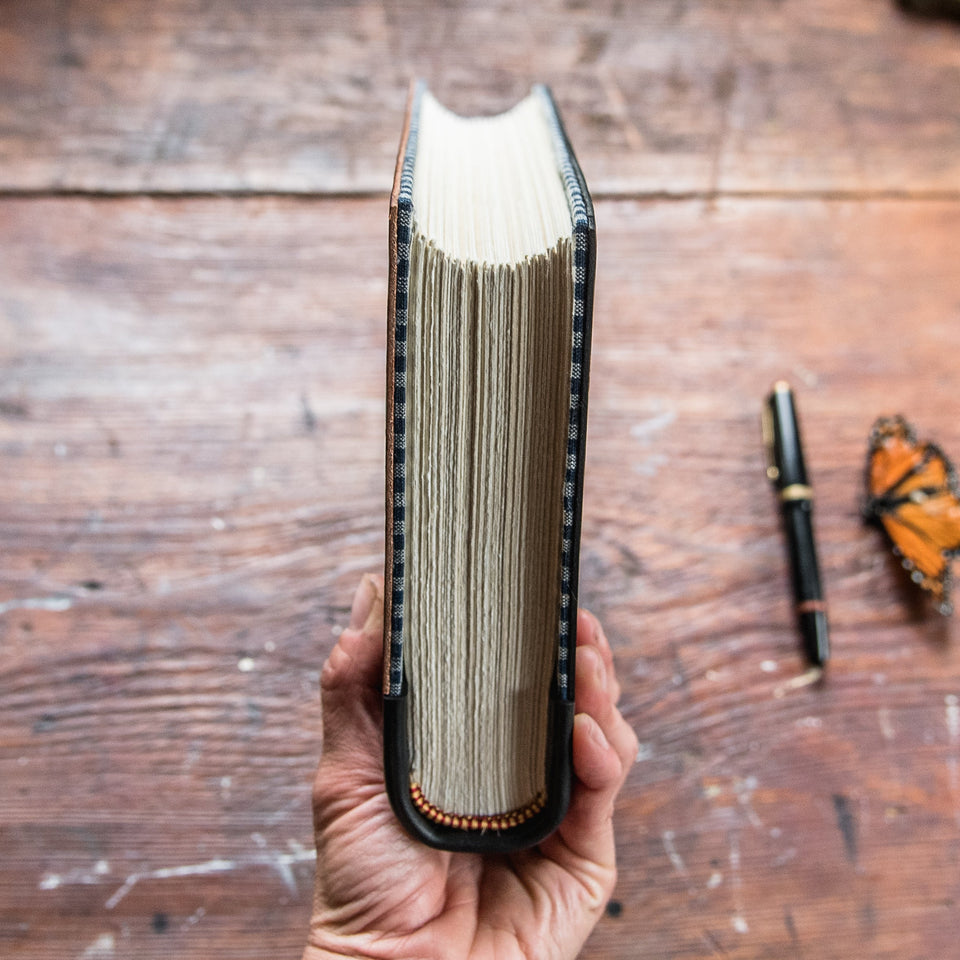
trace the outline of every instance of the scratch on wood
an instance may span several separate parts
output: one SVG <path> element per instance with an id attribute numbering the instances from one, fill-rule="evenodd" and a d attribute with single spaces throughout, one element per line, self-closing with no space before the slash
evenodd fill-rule
<path id="1" fill-rule="evenodd" d="M 729 956 L 728 952 L 719 941 L 714 933 L 709 930 L 703 930 L 702 938 L 707 945 L 714 953 L 714 955 L 725 956 Z"/>
<path id="2" fill-rule="evenodd" d="M 795 956 L 800 957 L 800 940 L 792 913 L 791 909 L 787 907 L 784 912 L 784 924 L 793 947 Z"/>
<path id="3" fill-rule="evenodd" d="M 858 856 L 858 849 L 855 819 L 848 798 L 841 794 L 834 794 L 832 798 L 837 819 L 837 824 L 843 839 L 847 859 L 856 866 Z"/>
<path id="4" fill-rule="evenodd" d="M 276 871 L 281 880 L 291 893 L 296 894 L 298 890 L 296 878 L 292 868 L 296 864 L 315 860 L 316 852 L 291 841 L 291 851 L 287 853 L 275 850 L 233 859 L 215 858 L 200 863 L 161 868 L 131 873 L 105 903 L 106 910 L 113 910 L 140 881 L 156 880 L 222 874 L 254 866 L 266 866 Z M 63 875 L 48 873 L 40 881 L 38 889 L 47 891 L 66 886 L 102 883 L 109 873 L 109 864 L 101 860 L 90 870 L 77 870 Z"/>
<path id="5" fill-rule="evenodd" d="M 287 888 L 293 893 L 297 893 L 296 879 L 292 870 L 293 864 L 315 860 L 315 850 L 299 848 L 290 853 L 282 853 L 273 851 L 260 855 L 245 857 L 237 860 L 216 858 L 203 863 L 158 869 L 130 874 L 118 890 L 104 903 L 108 910 L 113 910 L 138 882 L 145 880 L 165 879 L 226 873 L 246 867 L 259 865 L 271 867 L 277 872 Z"/>

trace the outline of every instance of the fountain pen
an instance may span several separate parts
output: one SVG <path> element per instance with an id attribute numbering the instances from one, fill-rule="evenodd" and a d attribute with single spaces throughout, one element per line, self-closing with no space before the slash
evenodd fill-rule
<path id="1" fill-rule="evenodd" d="M 792 391 L 785 381 L 776 381 L 763 409 L 763 431 L 768 454 L 767 474 L 778 494 L 788 549 L 795 606 L 805 654 L 813 666 L 822 668 L 829 657 L 829 634 L 812 522 L 813 491 L 808 480 Z"/>

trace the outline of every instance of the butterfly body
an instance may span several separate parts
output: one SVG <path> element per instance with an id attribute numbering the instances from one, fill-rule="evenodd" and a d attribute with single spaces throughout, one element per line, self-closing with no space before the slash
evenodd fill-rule
<path id="1" fill-rule="evenodd" d="M 871 431 L 866 473 L 867 498 L 864 505 L 865 516 L 883 527 L 912 580 L 931 593 L 940 612 L 948 615 L 952 609 L 950 598 L 952 583 L 950 560 L 960 552 L 960 497 L 955 469 L 944 453 L 935 444 L 918 442 L 914 431 L 901 416 L 877 419 Z"/>

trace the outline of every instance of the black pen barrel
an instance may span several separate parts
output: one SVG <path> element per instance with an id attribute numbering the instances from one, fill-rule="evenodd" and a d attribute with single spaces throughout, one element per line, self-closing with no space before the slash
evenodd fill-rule
<path id="1" fill-rule="evenodd" d="M 788 551 L 794 600 L 805 654 L 813 665 L 822 667 L 829 657 L 829 635 L 812 522 L 812 504 L 813 492 L 808 479 L 801 438 L 792 391 L 784 381 L 777 381 L 768 397 L 765 424 L 765 435 L 768 446 L 768 475 L 775 485 L 780 502 Z"/>
<path id="2" fill-rule="evenodd" d="M 812 523 L 812 503 L 809 498 L 784 501 L 782 510 L 788 549 L 796 612 L 806 655 L 813 665 L 823 666 L 829 658 L 829 636 Z"/>

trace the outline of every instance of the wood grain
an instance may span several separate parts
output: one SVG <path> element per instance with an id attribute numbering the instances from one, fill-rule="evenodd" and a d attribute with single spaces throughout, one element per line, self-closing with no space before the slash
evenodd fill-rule
<path id="1" fill-rule="evenodd" d="M 10 0 L 0 11 L 0 955 L 18 960 L 300 957 L 309 912 L 313 866 L 309 785 L 320 749 L 317 679 L 361 572 L 381 566 L 387 199 L 408 78 L 423 75 L 448 105 L 465 112 L 502 110 L 537 80 L 551 83 L 598 204 L 599 259 L 580 600 L 600 614 L 616 650 L 625 711 L 642 744 L 617 811 L 621 882 L 583 957 L 691 960 L 704 957 L 910 960 L 954 956 L 960 851 L 960 675 L 955 621 L 935 616 L 859 511 L 867 433 L 877 414 L 899 412 L 959 458 L 960 287 L 955 244 L 960 226 L 960 48 L 956 26 L 903 15 L 892 1 L 856 0 L 509 4 L 185 0 Z M 781 376 L 794 383 L 804 430 L 835 652 L 825 684 L 791 688 L 803 666 L 790 610 L 785 551 L 773 497 L 765 482 L 758 421 L 762 395 Z"/>
<path id="2" fill-rule="evenodd" d="M 297 957 L 304 941 L 312 870 L 309 783 L 320 747 L 316 680 L 361 572 L 381 564 L 386 201 L 375 199 L 71 198 L 0 200 L 0 755 L 0 943 L 5 956 L 38 960 L 67 957 Z M 874 415 L 897 410 L 960 456 L 957 418 L 960 279 L 954 260 L 960 203 L 944 201 L 758 198 L 600 202 L 597 211 L 600 244 L 580 598 L 602 617 L 616 650 L 627 713 L 642 746 L 617 812 L 621 875 L 614 903 L 582 955 L 592 958 L 950 956 L 956 924 L 960 805 L 960 681 L 954 623 L 931 614 L 858 512 L 866 437 Z M 784 548 L 759 444 L 759 403 L 771 380 L 785 375 L 795 383 L 817 497 L 816 516 L 836 653 L 825 685 L 783 690 L 802 668 L 789 607 Z"/>
<path id="3" fill-rule="evenodd" d="M 400 3 L 296 0 L 132 3 L 122 0 L 37 0 L 0 4 L 0 191 L 381 193 L 389 190 L 407 85 L 412 76 L 424 76 L 447 104 L 463 112 L 495 112 L 517 101 L 535 80 L 552 84 L 593 191 L 600 195 L 778 192 L 955 193 L 960 179 L 960 47 L 955 26 L 904 15 L 893 2 L 725 0 L 721 2 L 551 0 L 541 4 L 439 4 L 418 0 Z"/>

